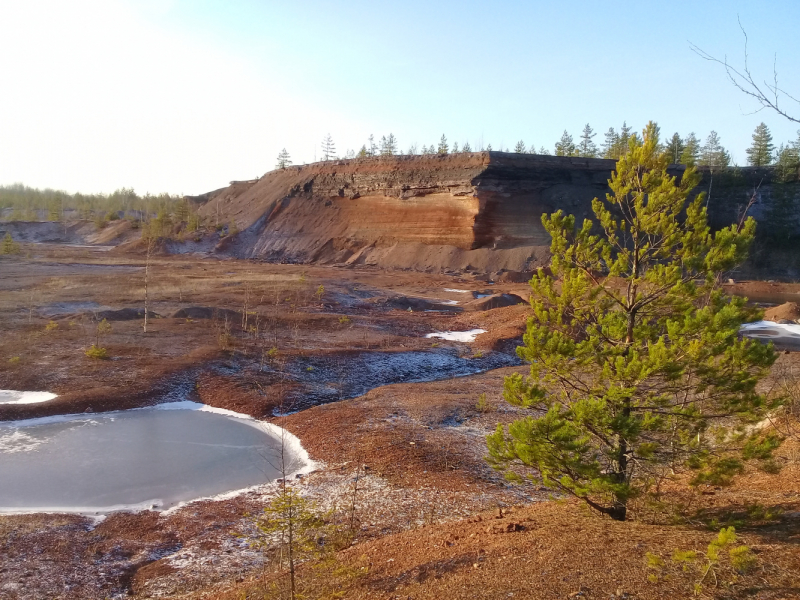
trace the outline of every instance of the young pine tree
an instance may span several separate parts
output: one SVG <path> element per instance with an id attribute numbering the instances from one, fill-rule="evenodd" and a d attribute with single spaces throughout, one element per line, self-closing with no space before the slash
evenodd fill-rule
<path id="1" fill-rule="evenodd" d="M 470 142 L 465 142 L 463 147 L 462 148 L 462 152 L 465 153 L 471 153 L 472 151 L 472 149 L 469 143 Z"/>
<path id="2" fill-rule="evenodd" d="M 290 155 L 284 147 L 279 154 L 277 158 L 277 162 L 276 167 L 278 169 L 284 169 L 287 167 L 293 165 L 291 160 Z"/>
<path id="3" fill-rule="evenodd" d="M 602 157 L 608 159 L 619 159 L 619 136 L 612 126 L 604 135 L 604 141 L 601 148 L 602 150 Z"/>
<path id="4" fill-rule="evenodd" d="M 668 158 L 670 164 L 679 164 L 681 156 L 685 147 L 685 145 L 679 134 L 676 131 L 665 146 L 665 154 Z"/>
<path id="5" fill-rule="evenodd" d="M 756 127 L 752 137 L 753 141 L 751 145 L 746 151 L 748 158 L 748 164 L 752 166 L 766 166 L 772 164 L 775 148 L 773 143 L 773 139 L 768 127 L 763 122 Z"/>
<path id="6" fill-rule="evenodd" d="M 709 134 L 705 143 L 700 150 L 698 164 L 702 166 L 707 166 L 715 168 L 724 168 L 730 165 L 730 155 L 721 144 L 718 134 L 712 130 Z"/>
<path id="7" fill-rule="evenodd" d="M 516 373 L 505 380 L 505 399 L 532 412 L 488 437 L 489 463 L 516 479 L 514 464 L 535 468 L 547 486 L 575 496 L 616 520 L 626 520 L 629 501 L 652 490 L 654 485 L 685 464 L 698 469 L 697 482 L 733 472 L 741 465 L 733 460 L 716 460 L 734 438 L 714 434 L 729 423 L 755 420 L 765 413 L 765 402 L 754 387 L 776 358 L 773 347 L 737 337 L 741 324 L 758 316 L 739 298 L 726 296 L 719 285 L 721 275 L 745 258 L 756 228 L 753 218 L 711 234 L 707 223 L 703 194 L 686 203 L 700 176 L 689 166 L 679 182 L 667 173 L 668 158 L 660 151 L 652 122 L 645 130 L 643 144 L 633 144 L 617 164 L 606 199 L 592 201 L 596 221 L 586 220 L 576 229 L 575 217 L 558 212 L 541 219 L 552 240 L 551 276 L 541 269 L 531 280 L 533 310 L 518 355 L 531 365 L 528 379 Z"/>
<path id="8" fill-rule="evenodd" d="M 583 129 L 577 151 L 578 155 L 582 157 L 593 158 L 597 157 L 598 153 L 598 149 L 593 139 L 596 135 L 588 123 L 587 123 Z"/>
<path id="9" fill-rule="evenodd" d="M 439 155 L 448 155 L 449 149 L 447 139 L 445 135 L 443 134 L 439 142 L 438 147 L 436 150 Z"/>
<path id="10" fill-rule="evenodd" d="M 327 134 L 323 140 L 321 145 L 322 151 L 322 156 L 324 161 L 333 160 L 336 156 L 336 151 L 334 142 L 331 135 Z"/>
<path id="11" fill-rule="evenodd" d="M 691 166 L 695 166 L 699 160 L 700 154 L 700 144 L 694 132 L 691 132 L 687 137 L 684 143 L 684 147 L 679 160 L 680 164 Z"/>
<path id="12" fill-rule="evenodd" d="M 576 147 L 572 137 L 565 129 L 560 139 L 555 146 L 555 156 L 575 156 L 576 152 Z"/>
<path id="13" fill-rule="evenodd" d="M 514 148 L 514 152 L 522 154 L 527 152 L 527 149 L 525 143 L 521 140 L 519 141 L 518 141 Z"/>

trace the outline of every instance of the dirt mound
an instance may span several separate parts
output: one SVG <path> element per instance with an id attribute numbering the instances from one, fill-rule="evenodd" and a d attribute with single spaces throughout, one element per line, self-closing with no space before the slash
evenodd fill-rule
<path id="1" fill-rule="evenodd" d="M 770 308 L 765 311 L 765 320 L 774 321 L 774 322 L 787 321 L 795 322 L 800 321 L 800 306 L 795 302 L 787 302 L 778 306 Z"/>
<path id="2" fill-rule="evenodd" d="M 481 311 L 517 305 L 525 302 L 521 297 L 515 294 L 501 293 L 503 294 L 495 294 L 485 298 L 480 298 L 464 305 L 464 310 L 469 311 Z"/>

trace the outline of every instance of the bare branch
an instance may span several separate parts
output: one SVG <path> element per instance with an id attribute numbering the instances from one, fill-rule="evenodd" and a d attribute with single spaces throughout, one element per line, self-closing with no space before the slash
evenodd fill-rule
<path id="1" fill-rule="evenodd" d="M 777 55 L 774 56 L 773 65 L 773 82 L 769 83 L 766 79 L 761 86 L 756 81 L 749 68 L 748 43 L 747 34 L 739 19 L 739 25 L 744 37 L 744 62 L 740 71 L 729 63 L 726 56 L 721 60 L 690 42 L 690 49 L 696 54 L 705 60 L 722 65 L 731 84 L 744 94 L 756 100 L 761 107 L 749 114 L 753 114 L 765 109 L 770 109 L 792 122 L 800 123 L 800 118 L 788 113 L 780 104 L 781 96 L 800 104 L 799 99 L 778 86 Z"/>

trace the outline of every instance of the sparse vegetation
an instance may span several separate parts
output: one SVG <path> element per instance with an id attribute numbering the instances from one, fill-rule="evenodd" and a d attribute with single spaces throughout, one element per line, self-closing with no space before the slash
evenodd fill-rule
<path id="1" fill-rule="evenodd" d="M 109 358 L 106 348 L 100 347 L 94 344 L 93 344 L 84 352 L 86 356 L 92 359 L 104 360 Z"/>

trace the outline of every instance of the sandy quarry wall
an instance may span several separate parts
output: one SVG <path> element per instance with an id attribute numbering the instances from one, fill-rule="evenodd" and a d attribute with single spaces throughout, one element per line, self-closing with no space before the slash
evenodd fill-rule
<path id="1" fill-rule="evenodd" d="M 591 216 L 591 200 L 605 195 L 615 162 L 610 160 L 487 152 L 454 155 L 382 157 L 324 162 L 273 171 L 254 181 L 234 182 L 228 187 L 205 195 L 200 213 L 223 224 L 234 220 L 241 233 L 222 242 L 216 251 L 233 256 L 290 262 L 313 262 L 327 264 L 368 264 L 422 270 L 520 271 L 548 263 L 549 237 L 540 223 L 541 215 L 561 209 L 581 219 Z M 710 212 L 714 223 L 720 226 L 735 221 L 737 208 L 749 198 L 758 182 L 759 202 L 750 210 L 765 223 L 776 214 L 774 199 L 780 194 L 800 200 L 799 184 L 773 184 L 770 170 L 740 169 L 726 177 L 706 171 L 700 189 L 711 189 Z M 683 168 L 675 166 L 671 172 L 679 176 Z"/>

